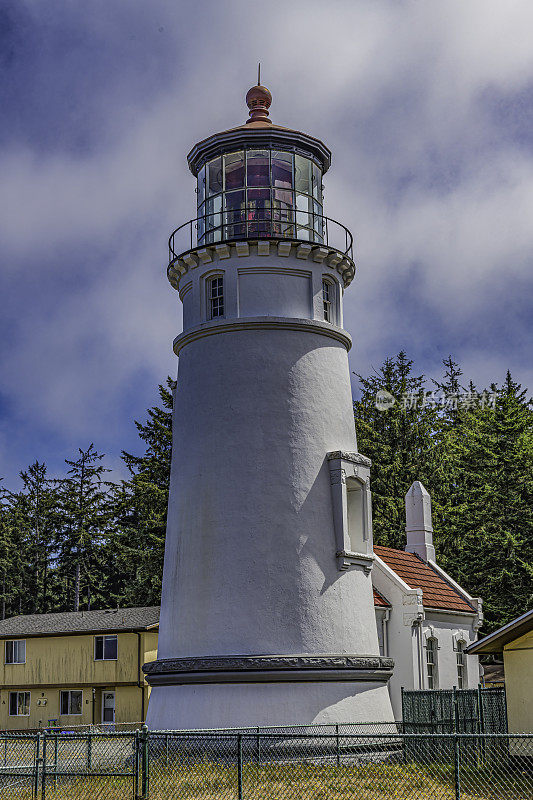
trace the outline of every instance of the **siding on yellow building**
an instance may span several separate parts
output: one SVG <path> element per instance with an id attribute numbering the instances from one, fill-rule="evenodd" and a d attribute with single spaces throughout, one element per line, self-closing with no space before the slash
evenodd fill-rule
<path id="1" fill-rule="evenodd" d="M 77 725 L 101 724 L 103 717 L 103 696 L 107 695 L 107 704 L 115 707 L 114 724 L 144 722 L 150 689 L 141 670 L 142 664 L 157 657 L 158 622 L 150 621 L 142 630 L 117 630 L 114 617 L 110 618 L 109 630 L 98 628 L 92 631 L 39 634 L 35 629 L 40 621 L 32 614 L 31 635 L 24 635 L 24 618 L 20 617 L 0 622 L 0 730 L 26 730 L 58 725 L 62 728 Z M 117 637 L 117 658 L 112 660 L 95 660 L 95 636 L 112 635 Z M 61 691 L 82 691 L 81 714 L 61 714 Z M 15 692 L 30 692 L 29 713 L 10 715 L 10 695 Z M 25 641 L 25 663 L 7 663 L 5 641 Z M 43 629 L 49 631 L 54 628 L 54 615 L 43 615 Z M 85 612 L 84 625 L 92 623 L 86 617 L 93 612 Z M 75 626 L 71 618 L 68 614 L 70 627 Z M 21 632 L 10 636 L 10 630 Z M 152 621 L 156 610 L 151 608 Z M 6 622 L 7 635 L 2 628 Z"/>
<path id="2" fill-rule="evenodd" d="M 533 673 L 533 630 L 505 645 L 503 651 L 506 686 L 506 691 L 509 731 L 516 733 L 533 733 L 533 694 L 531 690 L 531 677 Z"/>

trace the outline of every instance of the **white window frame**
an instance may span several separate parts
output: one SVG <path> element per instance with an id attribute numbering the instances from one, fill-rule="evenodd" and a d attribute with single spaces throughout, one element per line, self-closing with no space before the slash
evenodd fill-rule
<path id="1" fill-rule="evenodd" d="M 457 641 L 456 648 L 456 659 L 457 673 L 458 689 L 468 688 L 467 661 L 465 650 L 467 645 L 466 641 L 462 639 Z"/>
<path id="2" fill-rule="evenodd" d="M 207 320 L 222 319 L 225 315 L 225 286 L 224 275 L 221 273 L 216 273 L 208 276 L 205 281 L 206 287 L 207 315 Z M 220 293 L 213 295 L 213 286 L 215 281 L 220 281 Z M 222 313 L 214 314 L 214 303 L 220 301 Z"/>
<path id="3" fill-rule="evenodd" d="M 8 701 L 9 705 L 8 708 L 9 716 L 30 716 L 31 706 L 31 691 L 17 691 L 9 691 L 9 697 Z M 19 704 L 19 695 L 27 695 L 28 700 L 27 707 L 28 710 L 26 714 L 18 712 Z M 17 711 L 14 715 L 11 712 L 11 699 L 12 695 L 16 695 L 17 699 L 16 703 Z M 23 703 L 23 706 L 26 706 L 26 703 Z M 24 700 L 27 698 L 25 696 Z"/>
<path id="4" fill-rule="evenodd" d="M 83 712 L 83 690 L 78 689 L 76 690 L 60 690 L 59 705 L 59 716 L 82 716 Z M 81 694 L 80 711 L 78 712 L 71 712 L 72 704 L 72 694 L 75 692 Z M 68 709 L 66 713 L 62 713 L 62 702 L 64 694 L 68 695 L 67 706 Z"/>
<path id="5" fill-rule="evenodd" d="M 118 634 L 101 634 L 94 636 L 94 661 L 118 661 Z M 116 649 L 116 656 L 113 658 L 105 658 L 105 639 L 115 639 L 117 644 Z M 96 651 L 96 645 L 97 639 L 102 639 L 102 658 L 97 658 Z"/>
<path id="6" fill-rule="evenodd" d="M 428 689 L 438 689 L 438 678 L 439 674 L 438 665 L 438 649 L 439 651 L 438 639 L 434 636 L 427 636 L 425 645 L 426 653 L 426 674 Z M 432 661 L 429 660 L 430 652 L 434 657 Z M 431 673 L 429 667 L 432 667 Z"/>
<path id="7" fill-rule="evenodd" d="M 14 639 L 12 640 L 6 640 L 4 648 L 4 662 L 6 665 L 21 664 L 26 664 L 26 639 Z M 18 660 L 20 659 L 8 661 L 7 657 L 8 645 L 12 645 L 13 654 L 14 656 L 15 649 L 20 649 L 14 645 L 20 645 L 21 643 L 25 646 L 23 647 L 24 653 L 24 660 Z"/>
<path id="8" fill-rule="evenodd" d="M 336 324 L 336 286 L 334 282 L 327 278 L 322 278 L 322 293 L 323 315 L 323 320 L 332 324 Z"/>

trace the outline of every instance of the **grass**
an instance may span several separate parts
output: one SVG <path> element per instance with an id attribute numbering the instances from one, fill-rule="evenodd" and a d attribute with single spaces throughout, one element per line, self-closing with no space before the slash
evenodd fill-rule
<path id="1" fill-rule="evenodd" d="M 243 797 L 248 800 L 363 800 L 451 800 L 455 798 L 453 767 L 434 764 L 425 768 L 415 764 L 373 763 L 323 764 L 301 762 L 289 764 L 276 763 L 263 765 L 245 764 L 243 770 Z M 170 768 L 155 759 L 151 764 L 149 799 L 154 800 L 237 800 L 237 768 L 204 761 L 176 760 Z M 519 774 L 514 775 L 485 770 L 465 769 L 461 774 L 463 787 L 461 793 L 462 800 L 522 800 L 533 797 L 532 777 Z M 45 800 L 132 800 L 132 778 L 108 777 L 82 777 L 58 781 L 56 788 L 52 777 L 47 780 Z M 27 790 L 18 791 L 13 787 L 5 794 L 0 788 L 0 796 L 23 800 L 30 800 L 31 792 Z"/>

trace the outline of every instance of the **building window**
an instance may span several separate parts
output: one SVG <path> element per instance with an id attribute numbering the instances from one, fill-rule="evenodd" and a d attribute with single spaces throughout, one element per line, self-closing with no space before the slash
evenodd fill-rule
<path id="1" fill-rule="evenodd" d="M 461 689 L 465 688 L 466 682 L 466 664 L 465 643 L 464 641 L 458 641 L 457 644 L 456 656 L 457 662 L 457 666 L 458 688 Z"/>
<path id="2" fill-rule="evenodd" d="M 322 281 L 323 305 L 323 312 L 324 320 L 330 322 L 334 322 L 334 286 L 328 281 Z"/>
<path id="3" fill-rule="evenodd" d="M 18 691 L 18 692 L 9 692 L 9 716 L 29 716 L 30 712 L 30 692 Z"/>
<path id="4" fill-rule="evenodd" d="M 426 640 L 426 661 L 428 685 L 429 690 L 438 688 L 438 667 L 437 660 L 438 642 L 436 638 L 431 637 Z"/>
<path id="5" fill-rule="evenodd" d="M 11 640 L 5 642 L 5 664 L 23 664 L 26 660 L 26 640 Z"/>
<path id="6" fill-rule="evenodd" d="M 82 690 L 69 690 L 60 692 L 60 715 L 82 715 Z"/>
<path id="7" fill-rule="evenodd" d="M 101 636 L 95 636 L 95 651 L 94 660 L 117 660 L 117 635 L 103 635 Z"/>
<path id="8" fill-rule="evenodd" d="M 216 276 L 209 279 L 207 284 L 208 294 L 208 314 L 210 320 L 224 316 L 223 276 Z"/>

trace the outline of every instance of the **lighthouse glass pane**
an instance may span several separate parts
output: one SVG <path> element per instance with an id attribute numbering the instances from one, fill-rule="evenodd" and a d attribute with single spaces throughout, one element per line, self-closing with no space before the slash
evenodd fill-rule
<path id="1" fill-rule="evenodd" d="M 197 202 L 198 208 L 200 208 L 205 199 L 206 190 L 205 183 L 205 166 L 198 172 L 197 184 L 198 182 Z"/>
<path id="2" fill-rule="evenodd" d="M 312 225 L 312 202 L 311 198 L 303 194 L 296 194 L 296 210 L 297 238 L 308 240 L 312 237 L 312 232 L 310 229 Z"/>
<path id="3" fill-rule="evenodd" d="M 203 244 L 204 240 L 205 232 L 205 203 L 198 207 L 197 231 L 197 235 L 198 245 Z"/>
<path id="4" fill-rule="evenodd" d="M 245 194 L 244 190 L 225 192 L 225 208 L 224 221 L 225 225 L 224 238 L 233 239 L 244 237 L 246 236 Z"/>
<path id="5" fill-rule="evenodd" d="M 293 175 L 292 154 L 283 152 L 274 151 L 272 154 L 272 186 L 277 187 L 291 189 L 293 185 Z"/>
<path id="6" fill-rule="evenodd" d="M 312 191 L 314 198 L 318 200 L 321 204 L 322 200 L 322 175 L 320 170 L 313 162 L 312 167 Z"/>
<path id="7" fill-rule="evenodd" d="M 247 196 L 247 216 L 248 236 L 261 235 L 270 235 L 271 229 L 272 215 L 270 197 L 270 189 L 248 189 Z"/>
<path id="8" fill-rule="evenodd" d="M 222 233 L 221 229 L 222 223 L 222 214 L 220 213 L 222 208 L 222 195 L 219 195 L 209 200 L 206 205 L 207 209 L 206 220 L 207 242 L 220 241 L 222 237 Z"/>
<path id="9" fill-rule="evenodd" d="M 207 177 L 208 185 L 208 195 L 211 196 L 222 191 L 223 187 L 222 158 L 218 158 L 208 163 L 208 173 Z"/>
<path id="10" fill-rule="evenodd" d="M 245 184 L 245 169 L 244 152 L 240 150 L 240 152 L 228 154 L 224 156 L 225 184 L 225 190 L 228 191 L 243 188 Z"/>
<path id="11" fill-rule="evenodd" d="M 294 237 L 294 223 L 295 219 L 294 212 L 294 196 L 292 191 L 281 189 L 273 189 L 272 232 L 274 236 L 278 235 L 287 238 Z"/>
<path id="12" fill-rule="evenodd" d="M 269 161 L 269 151 L 264 151 L 249 151 L 247 154 L 247 185 L 250 187 L 270 186 Z"/>
<path id="13" fill-rule="evenodd" d="M 302 192 L 306 194 L 311 194 L 311 162 L 302 156 L 296 155 L 295 158 L 295 187 L 297 192 Z"/>
<path id="14" fill-rule="evenodd" d="M 323 242 L 324 226 L 323 213 L 323 209 L 318 203 L 314 202 L 313 205 L 314 222 L 315 238 L 314 236 L 315 241 Z"/>

